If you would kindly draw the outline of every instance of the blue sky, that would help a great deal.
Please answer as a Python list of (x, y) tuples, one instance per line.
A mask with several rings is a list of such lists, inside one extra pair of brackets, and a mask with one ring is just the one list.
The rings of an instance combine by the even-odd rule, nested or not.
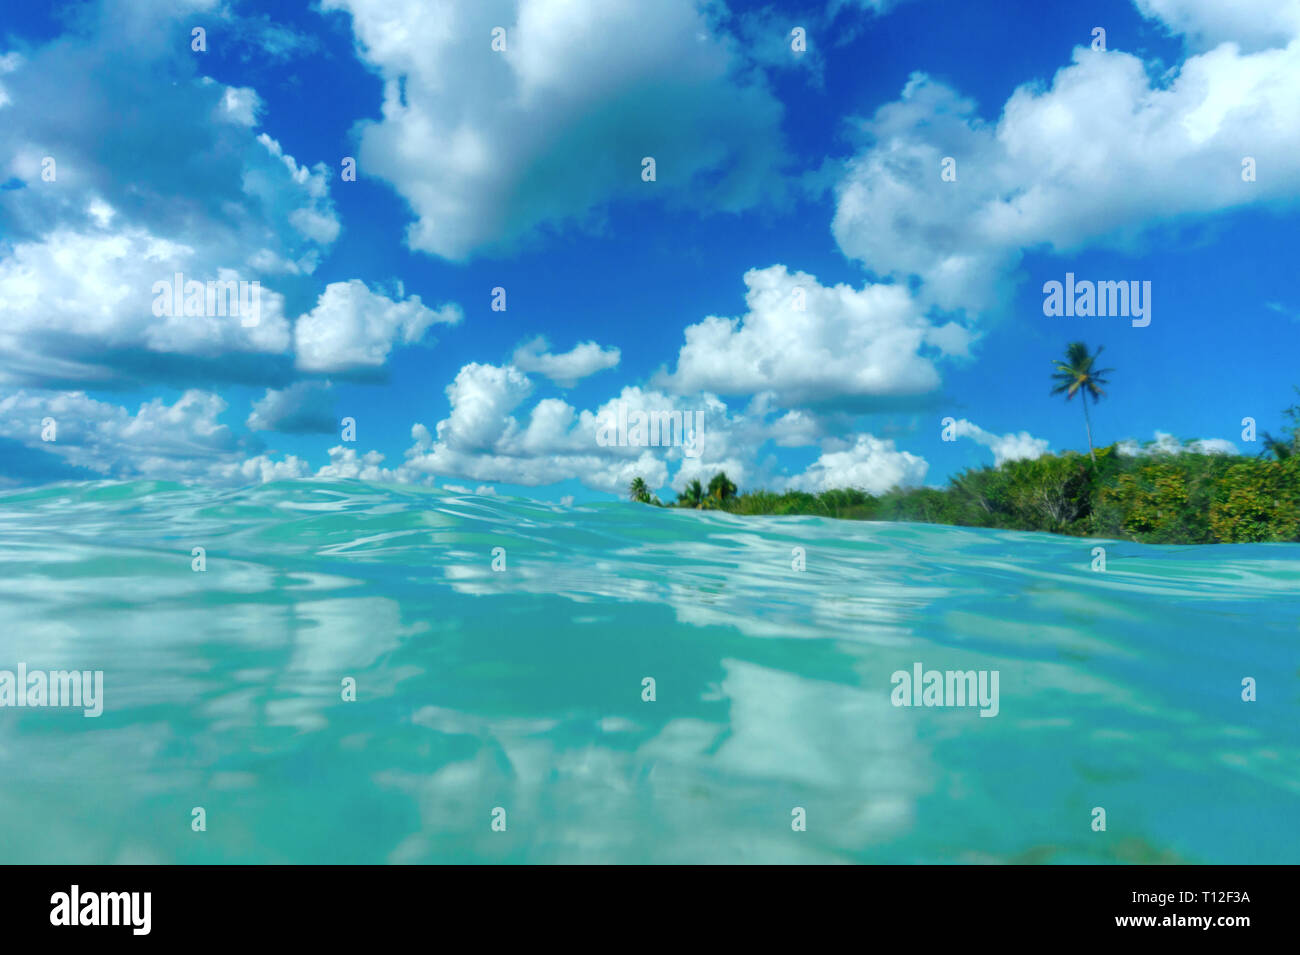
[[(1293, 282), (1300, 137), (1300, 1), (1143, 0), (1073, 4), (844, 0), (823, 4), (517, 0), (468, 3), (339, 0), (309, 5), (102, 0), (7, 9), (0, 41), (0, 483), (149, 478), (223, 484), (321, 476), (421, 483), (549, 498), (608, 499), (639, 474), (666, 495), (723, 467), (743, 488), (939, 485), (960, 469), (1085, 445), (1081, 410), (1049, 396), (1051, 363), (1073, 339), (1104, 347), (1112, 385), (1092, 414), (1096, 442), (1256, 453), (1240, 421), (1275, 432), (1294, 392), (1300, 304)], [(255, 328), (229, 316), (156, 316), (152, 286), (179, 271), (189, 279), (259, 281), (261, 313)], [(1151, 282), (1151, 321), (1043, 315), (1043, 283), (1078, 279)], [(696, 456), (675, 447), (605, 447), (596, 424), (622, 401), (634, 411), (705, 410)], [(341, 177), (343, 157), (357, 159), (356, 182)], [(959, 422), (957, 441), (941, 438), (947, 417)], [(642, 180), (644, 156), (656, 159), (655, 181)], [(505, 289), (506, 310), (492, 310), (493, 288)], [(956, 180), (941, 177), (944, 157), (955, 159)]]

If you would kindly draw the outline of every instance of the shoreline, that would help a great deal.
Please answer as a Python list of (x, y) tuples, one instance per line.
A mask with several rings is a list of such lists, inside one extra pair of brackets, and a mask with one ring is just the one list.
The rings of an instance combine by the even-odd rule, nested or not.
[(1256, 457), (1222, 453), (1148, 451), (1123, 455), (1114, 444), (1097, 450), (1095, 463), (1088, 455), (1070, 451), (962, 471), (944, 487), (895, 488), (878, 495), (856, 488), (827, 489), (819, 492), (752, 490), (741, 493), (721, 471), (705, 487), (693, 480), (672, 503), (661, 502), (638, 477), (628, 489), (633, 501), (663, 507), (722, 511), (739, 515), (806, 516), (1050, 533), (1060, 536), (1153, 544), (1300, 543), (1300, 456)]

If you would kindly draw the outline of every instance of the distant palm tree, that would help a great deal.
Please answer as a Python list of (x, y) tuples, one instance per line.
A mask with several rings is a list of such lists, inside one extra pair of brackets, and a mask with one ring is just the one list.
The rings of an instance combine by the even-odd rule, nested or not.
[(700, 508), (705, 496), (703, 487), (698, 479), (694, 479), (685, 486), (683, 491), (678, 497), (676, 504), (680, 507), (687, 507)]
[(736, 496), (737, 486), (727, 478), (725, 472), (718, 472), (710, 481), (708, 487), (708, 495), (720, 504)]
[(1058, 383), (1052, 391), (1053, 395), (1064, 393), (1068, 402), (1076, 393), (1081, 393), (1090, 455), (1095, 467), (1096, 459), (1091, 436), (1091, 428), (1086, 399), (1091, 396), (1095, 404), (1105, 392), (1098, 386), (1109, 384), (1104, 376), (1114, 369), (1094, 369), (1093, 365), (1103, 349), (1099, 347), (1095, 353), (1089, 354), (1086, 343), (1075, 342), (1067, 346), (1066, 361), (1054, 360), (1056, 370), (1052, 377)]
[(632, 480), (629, 486), (629, 495), (632, 501), (643, 503), (651, 503), (651, 492), (644, 480), (638, 476)]

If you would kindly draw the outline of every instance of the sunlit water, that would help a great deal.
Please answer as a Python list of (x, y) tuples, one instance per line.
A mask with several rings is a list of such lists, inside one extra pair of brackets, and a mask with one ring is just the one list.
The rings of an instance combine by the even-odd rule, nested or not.
[[(226, 492), (148, 483), (67, 486), (0, 494), (0, 669), (103, 669), (104, 715), (94, 720), (73, 709), (0, 708), (0, 862), (1300, 862), (1300, 544), (1165, 548), (1106, 541), (1106, 572), (1092, 571), (1094, 541), (971, 529), (662, 510), (629, 504), (565, 507), (409, 488), (294, 482)], [(1001, 711), (893, 706), (891, 674), (920, 662), (927, 669), (998, 670)], [(1257, 680), (1258, 702), (1242, 702), (1242, 678)], [(193, 547), (206, 548), (206, 572), (191, 570)], [(205, 809), (207, 831), (192, 831), (193, 808)], [(1094, 806), (1106, 810), (1106, 832), (1092, 830)], [(642, 701), (643, 678), (655, 678), (656, 701)], [(344, 678), (356, 679), (357, 701), (342, 700)], [(793, 548), (806, 550), (806, 571), (792, 570)], [(807, 831), (792, 830), (794, 808), (806, 811)], [(494, 547), (505, 547), (505, 571), (492, 570)], [(495, 808), (505, 809), (506, 831), (492, 831)]]

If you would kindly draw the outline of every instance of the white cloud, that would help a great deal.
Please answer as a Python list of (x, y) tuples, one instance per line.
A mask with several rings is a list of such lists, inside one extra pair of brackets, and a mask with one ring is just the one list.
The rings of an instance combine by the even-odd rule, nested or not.
[[(1296, 199), (1300, 185), (1300, 40), (1247, 54), (1231, 43), (1186, 59), (1177, 70), (1152, 79), (1146, 63), (1129, 53), (1075, 48), (1073, 63), (1059, 71), (1048, 88), (1034, 82), (1016, 89), (994, 125), (979, 120), (974, 103), (921, 73), (911, 77), (898, 101), (885, 105), (862, 127), (868, 145), (847, 164), (838, 186), (833, 232), (843, 251), (879, 275), (921, 279), (921, 303), (974, 313), (1004, 302), (1023, 251), (1042, 246), (1062, 255), (1094, 244), (1133, 248), (1151, 228), (1241, 207)], [(1257, 161), (1257, 182), (1242, 181), (1242, 161), (1247, 155)], [(956, 159), (956, 182), (940, 179), (942, 158)]]
[[(328, 179), (331, 171), (322, 163), (317, 163), (312, 169), (299, 165), (292, 156), (284, 153), (279, 143), (263, 132), (256, 140), (273, 158), (278, 159), (294, 184), (298, 187), (299, 204), (284, 211), (286, 221), (303, 237), (323, 247), (332, 244), (339, 234), (340, 226), (328, 197)], [(265, 183), (260, 168), (246, 171), (244, 178), (244, 188), (246, 192), (259, 198), (264, 206), (269, 207), (284, 203), (284, 193), (278, 182)], [(304, 268), (308, 273), (314, 268)]]
[[(0, 336), (0, 383), (63, 387), (114, 381), (284, 378), (291, 338), (278, 288), (262, 287), (260, 323), (250, 328), (224, 317), (152, 315), (153, 285), (182, 271), (188, 280), (262, 280), (271, 275), (309, 275), (323, 251), (339, 232), (323, 163), (309, 168), (283, 153), (276, 141), (256, 130), (261, 100), (253, 88), (226, 86), (198, 73), (203, 60), (174, 38), (188, 33), (192, 13), (203, 8), (210, 30), (232, 23), (230, 11), (209, 3), (104, 2), (87, 5), (59, 39), (4, 57), (5, 120), (0, 125), (0, 180), (20, 179), (24, 186), (4, 192), (3, 230), (9, 243), (0, 247), (0, 297), (7, 315)], [(41, 179), (46, 156), (55, 161), (53, 182)]]
[(478, 481), (538, 486), (575, 478), (592, 488), (621, 494), (633, 477), (640, 476), (655, 487), (665, 484), (668, 472), (660, 449), (600, 447), (596, 440), (596, 419), (588, 412), (577, 415), (574, 408), (557, 399), (546, 399), (535, 404), (525, 427), (511, 413), (533, 389), (530, 381), (517, 368), (474, 364), (465, 366), (447, 391), (452, 406), (449, 416), (436, 425), (436, 437), (421, 423), (411, 429), (416, 443), (407, 452), (407, 466), (422, 473), (460, 477)]
[[(226, 408), (225, 401), (214, 393), (189, 389), (170, 406), (158, 397), (142, 404), (134, 415), (121, 406), (98, 401), (81, 392), (52, 393), (20, 391), (0, 399), (0, 434), (55, 456), (74, 467), (83, 468), (106, 477), (179, 479), (206, 476), (212, 466), (242, 455), (234, 435), (217, 419)], [(54, 441), (42, 441), (45, 419), (54, 419)]]
[(419, 296), (413, 295), (400, 301), (370, 291), (362, 281), (329, 283), (312, 310), (299, 318), (295, 327), (297, 365), (301, 370), (317, 372), (345, 372), (382, 368), (394, 344), (412, 344), (420, 341), (429, 327), (435, 323), (456, 324), (464, 317), (458, 305), (446, 304), (435, 311), (424, 306)]
[(679, 392), (710, 391), (722, 394), (755, 394), (770, 392), (784, 405), (868, 397), (916, 395), (934, 390), (941, 382), (933, 359), (940, 355), (965, 355), (971, 336), (954, 322), (938, 328), (931, 324), (903, 285), (867, 284), (858, 290), (844, 284), (824, 288), (814, 276), (778, 265), (762, 269), (752, 269), (745, 274), (747, 314), (737, 319), (711, 316), (687, 329), (674, 373), (660, 376), (658, 384)]
[(518, 424), (510, 414), (533, 389), (528, 377), (512, 366), (501, 367), (477, 363), (472, 363), (463, 367), (446, 390), (451, 406), (450, 416), (437, 425), (438, 440), (458, 449), (469, 450), (488, 449), (512, 442), (518, 432)]
[(1136, 0), (1137, 7), (1146, 18), (1162, 20), (1172, 33), (1185, 35), (1194, 44), (1203, 48), (1224, 42), (1235, 42), (1250, 50), (1284, 45), (1300, 34), (1300, 3), (1295, 0), (1178, 0)]
[(1049, 442), (1045, 439), (1036, 438), (1024, 431), (999, 435), (986, 431), (964, 418), (954, 422), (953, 429), (956, 436), (969, 438), (993, 451), (995, 466), (999, 466), (1005, 462), (1024, 459), (1036, 459), (1049, 451)]
[[(0, 460), (0, 484), (17, 477), (20, 484), (63, 479), (155, 479), (233, 486), (250, 483), (307, 478), (312, 474), (307, 462), (293, 454), (277, 457), (258, 452), (218, 420), (228, 407), (218, 394), (192, 388), (170, 404), (158, 398), (142, 403), (134, 414), (123, 407), (94, 399), (81, 392), (18, 391), (0, 399), (0, 440), (11, 439), (31, 451), (27, 458), (11, 468), (10, 453)], [(421, 477), (398, 470), (367, 479), (416, 481)], [(54, 419), (54, 441), (42, 441), (46, 419)], [(332, 465), (346, 464), (336, 459), (338, 448), (330, 450)], [(379, 464), (368, 455), (365, 464)], [(36, 461), (36, 469), (23, 472)]]
[(386, 456), (373, 450), (359, 456), (356, 449), (337, 446), (329, 449), (330, 463), (320, 468), (315, 476), (320, 479), (350, 479), (386, 483), (431, 483), (428, 478), (405, 467), (390, 469), (381, 467)]
[[(158, 398), (141, 404), (135, 415), (122, 407), (94, 399), (81, 392), (18, 392), (0, 399), (0, 444), (10, 440), (34, 453), (10, 468), (10, 450), (0, 461), (0, 484), (39, 482), (69, 478), (154, 479), (229, 485), (296, 479), (353, 479), (392, 483), (431, 484), (428, 474), (405, 467), (383, 468), (384, 455), (374, 450), (359, 455), (355, 449), (337, 445), (329, 449), (329, 462), (313, 474), (308, 463), (295, 455), (271, 456), (237, 437), (218, 418), (228, 409), (225, 401), (215, 393), (191, 389), (170, 405)], [(47, 419), (53, 419), (56, 429), (53, 441), (41, 441)], [(273, 394), (263, 401), (274, 403), (284, 397)]]
[(254, 89), (246, 87), (226, 87), (222, 100), (216, 114), (219, 119), (245, 126), (252, 127), (257, 125), (257, 116), (263, 107), (262, 101)]
[(1142, 456), (1184, 453), (1217, 454), (1235, 455), (1240, 453), (1235, 444), (1225, 439), (1199, 439), (1184, 443), (1170, 433), (1156, 430), (1153, 441), (1141, 445), (1134, 439), (1127, 439), (1117, 443), (1117, 452), (1122, 455), (1131, 456)]
[(823, 435), (822, 422), (815, 416), (803, 410), (792, 410), (783, 414), (767, 428), (767, 434), (778, 447), (796, 447), (812, 445)]
[[(0, 298), (4, 303), (5, 320), (0, 330), (0, 381), (82, 380), (99, 382), (134, 375), (139, 369), (119, 360), (122, 350), (137, 350), (161, 355), (203, 357), (243, 353), (273, 356), (286, 352), (290, 342), (289, 325), (283, 315), (283, 297), (268, 287), (260, 290), (258, 324), (246, 328), (239, 317), (221, 316), (153, 315), (155, 282), (173, 283), (176, 271), (201, 282), (238, 279), (237, 273), (221, 268), (206, 272), (195, 250), (132, 227), (113, 232), (96, 227), (85, 231), (62, 229), (49, 233), (40, 241), (14, 243), (9, 254), (0, 256)], [(92, 214), (111, 221), (112, 209), (92, 205)]]
[(549, 344), (544, 336), (539, 336), (516, 349), (512, 361), (513, 365), (523, 371), (540, 373), (564, 387), (573, 387), (579, 379), (583, 378), (618, 365), (621, 354), (618, 348), (603, 349), (594, 341), (580, 343), (568, 352), (557, 354), (549, 351)]
[(224, 461), (212, 465), (203, 477), (204, 483), (236, 485), (287, 480), (303, 479), (311, 473), (305, 461), (293, 455), (277, 461), (266, 455), (258, 455), (253, 457)]
[[(760, 423), (729, 416), (725, 405), (712, 395), (686, 399), (636, 387), (626, 387), (594, 411), (578, 410), (556, 397), (538, 401), (522, 416), (516, 410), (533, 393), (532, 381), (516, 367), (472, 363), (463, 367), (447, 390), (452, 411), (431, 430), (421, 423), (411, 429), (415, 443), (407, 452), (407, 466), (421, 473), (535, 487), (575, 478), (590, 488), (622, 494), (633, 477), (642, 477), (652, 488), (668, 484), (670, 463), (678, 467), (672, 484), (679, 486), (698, 472), (725, 469), (737, 480), (743, 479), (754, 445), (749, 439), (763, 431)], [(680, 446), (653, 447), (601, 445), (596, 438), (602, 422), (617, 420), (619, 403), (626, 404), (629, 416), (638, 411), (704, 413), (706, 426), (697, 439), (699, 457), (687, 457)]]
[[(323, 9), (350, 12), (359, 54), (384, 80), (381, 121), (361, 123), (359, 164), (367, 175), (387, 181), (408, 201), (416, 218), (406, 236), (412, 248), (459, 260), (482, 248), (517, 239), (540, 226), (587, 219), (610, 199), (677, 196), (696, 189), (712, 209), (738, 209), (760, 200), (779, 152), (781, 106), (733, 49), (733, 40), (713, 35), (706, 13), (692, 0), (501, 0), (432, 6), (419, 0), (324, 0)], [(643, 182), (641, 160), (648, 155), (657, 159), (657, 182)], [(492, 30), (505, 28), (507, 50), (492, 51)]]
[(262, 430), (288, 433), (329, 433), (335, 431), (338, 424), (333, 415), (332, 389), (328, 382), (302, 381), (280, 390), (267, 389), (263, 397), (255, 402), (246, 422), (248, 429), (256, 431)]
[[(925, 475), (926, 461), (866, 434), (851, 445), (825, 435), (851, 419), (840, 414), (826, 418), (799, 410), (783, 410), (767, 394), (754, 397), (742, 411), (734, 411), (713, 394), (674, 395), (651, 388), (627, 386), (593, 410), (580, 410), (557, 398), (545, 398), (523, 409), (534, 388), (529, 378), (516, 367), (472, 363), (464, 366), (446, 390), (452, 410), (433, 430), (419, 422), (412, 427), (413, 445), (406, 453), (406, 466), (415, 472), (452, 478), (535, 486), (576, 479), (589, 488), (623, 495), (633, 477), (642, 477), (651, 488), (669, 487), (680, 492), (693, 477), (705, 482), (721, 469), (741, 487), (862, 484), (877, 490), (899, 483), (917, 483)], [(618, 421), (621, 405), (629, 422), (640, 412), (652, 414), (678, 413), (693, 428), (697, 411), (703, 418), (690, 455), (669, 441), (658, 447), (601, 445), (596, 437), (603, 423)], [(821, 443), (823, 455), (808, 472), (794, 479), (778, 473), (775, 457), (759, 454), (768, 441), (787, 448)]]
[(842, 488), (860, 488), (872, 494), (881, 494), (896, 487), (905, 487), (921, 484), (928, 469), (928, 464), (924, 459), (909, 452), (896, 450), (893, 440), (881, 439), (869, 434), (859, 434), (852, 445), (843, 449), (823, 452), (803, 473), (785, 482), (787, 488), (814, 492)]

